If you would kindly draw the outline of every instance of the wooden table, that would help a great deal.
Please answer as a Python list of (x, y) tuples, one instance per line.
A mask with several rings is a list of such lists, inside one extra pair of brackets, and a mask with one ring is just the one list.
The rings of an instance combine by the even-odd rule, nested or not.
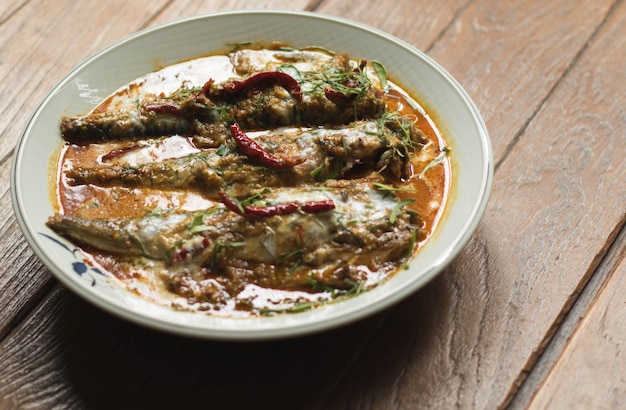
[[(512, 1), (484, 0), (395, 1), (295, 0), (220, 1), (170, 0), (141, 1), (3, 0), (0, 6), (0, 165), (2, 185), (0, 208), (0, 408), (348, 408), (353, 409), (482, 408), (626, 408), (626, 107), (626, 0), (532, 0)], [(63, 75), (94, 52), (138, 30), (202, 13), (255, 7), (306, 10), (345, 17), (385, 30), (431, 55), (466, 87), (485, 118), (493, 143), (496, 168), (493, 192), (486, 214), (472, 240), (450, 267), (413, 296), (381, 313), (345, 327), (307, 337), (259, 343), (228, 343), (182, 338), (136, 326), (93, 307), (62, 286), (31, 252), (18, 228), (11, 205), (9, 183), (12, 152), (25, 123), (43, 97)]]

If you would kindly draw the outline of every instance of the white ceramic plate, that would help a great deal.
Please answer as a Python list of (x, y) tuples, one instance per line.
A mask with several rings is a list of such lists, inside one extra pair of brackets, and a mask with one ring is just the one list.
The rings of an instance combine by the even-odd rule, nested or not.
[[(36, 254), (58, 279), (73, 291), (101, 308), (134, 322), (178, 334), (217, 339), (260, 340), (304, 334), (341, 325), (381, 310), (413, 293), (440, 272), (459, 252), (468, 241), (485, 209), (491, 187), (493, 172), (492, 154), (487, 131), (481, 116), (465, 91), (446, 71), (424, 54), (406, 43), (378, 30), (347, 20), (302, 12), (244, 11), (219, 13), (187, 19), (137, 33), (100, 52), (71, 71), (46, 97), (31, 118), (18, 143), (12, 165), (12, 201), (21, 229)], [(222, 318), (172, 310), (146, 301), (122, 289), (106, 276), (84, 263), (81, 252), (47, 228), (44, 223), (54, 212), (50, 194), (54, 180), (51, 158), (62, 144), (58, 123), (62, 115), (84, 114), (119, 87), (159, 67), (227, 48), (227, 44), (258, 40), (287, 42), (296, 47), (320, 46), (358, 58), (383, 62), (394, 81), (413, 93), (435, 119), (448, 144), (452, 146), (451, 159), (453, 170), (451, 196), (442, 220), (435, 233), (406, 270), (402, 270), (384, 284), (349, 300), (300, 313), (256, 318)]]

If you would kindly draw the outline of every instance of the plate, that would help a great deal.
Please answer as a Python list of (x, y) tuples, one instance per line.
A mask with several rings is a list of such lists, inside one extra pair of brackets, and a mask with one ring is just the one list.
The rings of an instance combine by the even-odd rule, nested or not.
[[(443, 270), (468, 242), (486, 208), (493, 177), (493, 159), (487, 129), (474, 103), (455, 79), (429, 57), (405, 42), (381, 31), (349, 20), (305, 12), (265, 11), (242, 11), (217, 13), (186, 19), (139, 32), (101, 51), (72, 70), (50, 91), (31, 117), (18, 142), (12, 164), (11, 187), (13, 207), (24, 236), (37, 255), (59, 280), (78, 295), (105, 310), (136, 323), (175, 334), (213, 339), (250, 340), (272, 339), (306, 334), (339, 326), (375, 313), (409, 296)], [(394, 81), (412, 93), (434, 119), (451, 148), (452, 178), (450, 197), (442, 219), (433, 235), (406, 269), (400, 271), (384, 284), (348, 300), (295, 314), (247, 318), (224, 318), (174, 310), (151, 303), (121, 288), (111, 279), (89, 263), (81, 252), (47, 228), (44, 223), (54, 212), (54, 160), (62, 145), (59, 127), (60, 116), (86, 113), (121, 86), (161, 66), (227, 49), (229, 44), (249, 41), (284, 41), (296, 47), (316, 46), (347, 53), (352, 57), (383, 62)]]

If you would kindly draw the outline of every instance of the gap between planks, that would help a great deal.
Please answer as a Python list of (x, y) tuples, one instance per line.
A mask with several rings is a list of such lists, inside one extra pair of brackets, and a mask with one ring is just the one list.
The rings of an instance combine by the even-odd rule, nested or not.
[(624, 213), (616, 227), (608, 237), (602, 252), (596, 256), (597, 263), (593, 263), (579, 286), (570, 297), (560, 313), (533, 355), (529, 358), (500, 408), (523, 409), (527, 408), (536, 393), (541, 387), (553, 367), (578, 329), (580, 324), (600, 296), (602, 290), (623, 259), (626, 255), (626, 213)]
[[(604, 245), (594, 259), (578, 286), (571, 295), (537, 347), (530, 356), (499, 407), (526, 408), (537, 390), (541, 385), (563, 350), (578, 327), (579, 323), (595, 301), (599, 292), (626, 253), (626, 212), (606, 239)], [(619, 6), (624, 0), (617, 0), (612, 5), (601, 22), (592, 33), (560, 77), (549, 91), (537, 109), (522, 126), (520, 130), (507, 147), (502, 157), (495, 165), (495, 173), (512, 150), (529, 125), (542, 109), (546, 102), (587, 50)]]
[[(329, 399), (339, 386), (340, 382), (353, 367), (355, 362), (359, 359), (361, 355), (371, 343), (374, 336), (378, 332), (382, 325), (387, 319), (399, 306), (395, 305), (382, 313), (381, 319), (377, 321), (375, 328), (369, 335), (369, 337), (360, 345), (358, 353), (354, 355), (351, 361), (344, 369), (341, 375), (336, 378), (336, 382), (319, 398), (317, 402), (312, 408), (316, 410), (325, 408), (329, 403)], [(453, 26), (454, 24), (471, 4), (473, 0), (469, 0), (466, 4), (459, 8), (451, 20), (434, 39), (429, 46), (425, 48), (425, 53), (428, 54)], [(315, 12), (326, 0), (311, 0), (305, 9), (306, 11)]]
[(460, 18), (461, 15), (465, 13), (466, 10), (474, 0), (470, 0), (460, 7), (458, 9), (454, 16), (435, 38), (429, 46), (425, 48), (425, 53), (429, 54), (439, 42), (443, 39), (445, 35), (454, 25)]
[(11, 319), (0, 333), (0, 345), (5, 339), (9, 339), (13, 334), (18, 332), (31, 316), (39, 310), (41, 305), (45, 303), (51, 293), (52, 293), (56, 286), (61, 286), (56, 278), (50, 277), (43, 286), (29, 298), (28, 303), (22, 307), (20, 312), (13, 317)]
[[(0, 342), (10, 337), (21, 328), (23, 324), (29, 317), (35, 313), (46, 300), (48, 296), (56, 287), (61, 286), (54, 278), (35, 294), (21, 313), (15, 317), (0, 336)], [(137, 31), (146, 29), (152, 26), (159, 18), (171, 5), (175, 3), (175, 0), (169, 0), (161, 7), (137, 29)], [(26, 0), (21, 3), (4, 18), (0, 22), (0, 26), (21, 10), (30, 0)], [(305, 8), (306, 11), (315, 12), (325, 0), (311, 0)], [(15, 153), (15, 146), (2, 158), (0, 158), (0, 166), (11, 161)], [(385, 321), (381, 320), (378, 325)]]
[[(36, 312), (39, 308), (45, 302), (49, 295), (59, 284), (56, 279), (52, 278), (39, 291), (33, 294), (27, 305), (23, 307), (22, 311), (12, 319), (0, 335), (0, 342), (8, 338), (20, 329), (25, 321)], [(158, 18), (175, 0), (169, 0), (142, 25), (136, 31), (145, 29), (151, 26)], [(16, 149), (14, 146), (4, 157), (0, 158), (0, 167), (12, 161)], [(14, 10), (0, 22), (0, 26), (22, 9), (29, 1), (27, 0), (18, 5)], [(28, 126), (29, 118), (24, 126)], [(7, 168), (11, 169), (12, 164)]]
[(570, 62), (561, 75), (546, 94), (536, 109), (521, 126), (519, 130), (506, 147), (501, 158), (497, 160), (494, 165), (494, 171), (497, 171), (507, 158), (514, 148), (521, 137), (551, 97), (554, 92), (568, 75), (572, 68), (577, 64), (581, 57), (591, 45), (600, 31), (606, 24), (608, 20), (614, 13), (616, 9), (623, 0), (616, 0), (611, 6), (601, 22), (596, 28), (581, 48)]
[(310, 12), (315, 12), (322, 4), (326, 0), (310, 0), (304, 10)]
[[(596, 298), (599, 290), (610, 275), (626, 252), (626, 214), (608, 238), (604, 254), (598, 254), (598, 263), (591, 266), (587, 275), (587, 280), (578, 287), (582, 290), (574, 293), (555, 321), (555, 322), (538, 348), (537, 354), (532, 355), (510, 391), (504, 404), (509, 404), (514, 407), (529, 403), (536, 388), (542, 383), (556, 359), (575, 331), (580, 320)], [(502, 158), (496, 163), (496, 170), (505, 160), (527, 127), (541, 110), (546, 102), (570, 70), (578, 61), (598, 32), (602, 28), (620, 0), (614, 3), (602, 22), (572, 60), (561, 76), (553, 85), (537, 108), (523, 125), (507, 147)], [(450, 28), (471, 2), (463, 7), (427, 49), (428, 53)], [(163, 12), (171, 4), (170, 0), (141, 27), (149, 27)], [(41, 294), (38, 302), (31, 307), (31, 312), (36, 310), (45, 297), (54, 288), (52, 286)], [(312, 1), (307, 6), (306, 11), (315, 11), (325, 0)], [(10, 154), (1, 159), (2, 163), (10, 158)]]
[(157, 22), (160, 15), (161, 16), (171, 5), (175, 3), (175, 0), (169, 0), (165, 3), (164, 3), (162, 7), (149, 18), (148, 18), (144, 24), (143, 24), (136, 30), (134, 31), (139, 31), (144, 30), (150, 27), (155, 24), (156, 20)]
[(0, 26), (2, 26), (5, 22), (9, 20), (23, 8), (30, 0), (24, 0), (13, 8), (9, 10), (6, 16), (0, 18)]

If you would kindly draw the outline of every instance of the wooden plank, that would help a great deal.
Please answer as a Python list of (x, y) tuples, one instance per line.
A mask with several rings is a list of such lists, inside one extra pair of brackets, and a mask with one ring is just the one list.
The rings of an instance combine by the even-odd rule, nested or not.
[[(517, 141), (499, 169), (489, 210), (476, 236), (453, 265), (414, 297), (382, 314), (345, 328), (319, 335), (275, 343), (243, 344), (214, 343), (177, 338), (133, 326), (89, 306), (59, 286), (25, 322), (0, 343), (0, 407), (96, 406), (146, 404), (163, 408), (178, 398), (177, 404), (205, 405), (209, 402), (228, 407), (241, 405), (306, 407), (319, 399), (320, 407), (381, 408), (471, 407), (492, 408), (503, 402), (521, 369), (529, 370), (557, 321), (596, 266), (623, 215), (624, 191), (624, 88), (623, 55), (608, 50), (624, 48), (624, 2), (577, 60), (577, 52), (600, 24), (609, 3), (579, 4), (583, 17), (565, 3), (560, 13), (551, 5), (537, 4), (535, 17), (547, 26), (548, 34), (520, 9), (514, 13), (525, 25), (512, 20), (495, 2), (491, 13), (476, 0), (431, 50), (439, 62), (456, 61), (458, 74), (478, 100), (489, 123), (499, 119), (497, 141)], [(525, 66), (535, 81), (505, 75), (497, 53), (514, 66), (508, 47), (534, 39), (545, 58)], [(25, 246), (9, 214), (6, 190), (0, 200), (6, 213), (0, 217), (10, 233), (0, 243), (2, 262), (8, 265), (19, 262), (14, 242)], [(20, 280), (18, 268), (0, 274), (1, 304), (23, 311), (18, 298), (8, 298), (7, 293), (30, 285)], [(491, 95), (500, 89), (520, 99), (513, 117), (498, 115), (503, 97)], [(8, 93), (20, 104), (45, 88), (37, 84), (26, 94)], [(14, 112), (0, 121), (5, 148), (7, 121), (23, 118)], [(30, 9), (33, 21), (26, 33), (34, 34), (43, 16)], [(148, 25), (167, 18), (165, 7), (144, 22)], [(483, 62), (472, 59), (471, 45), (479, 44)], [(88, 23), (77, 22), (68, 36), (79, 34)], [(106, 7), (68, 2), (69, 12), (78, 15), (71, 7)], [(499, 142), (498, 158), (504, 158), (509, 143)], [(53, 55), (38, 60), (53, 71)], [(523, 130), (518, 139), (501, 131), (508, 129)], [(0, 43), (6, 45), (6, 24), (0, 32)], [(24, 269), (39, 269), (34, 261), (24, 263)], [(525, 94), (549, 96), (539, 102)], [(5, 162), (0, 174), (6, 182), (8, 171)], [(61, 45), (73, 56), (70, 40)], [(487, 31), (482, 31), (484, 18), (491, 22)], [(544, 42), (564, 49), (547, 50)], [(524, 80), (531, 91), (514, 84)], [(408, 12), (389, 17), (408, 19)], [(27, 73), (37, 74), (35, 67), (27, 65)], [(102, 395), (102, 390), (119, 392), (111, 396)], [(490, 79), (501, 84), (498, 89), (488, 83)], [(172, 379), (181, 391), (171, 391)], [(24, 291), (32, 301), (35, 290)], [(479, 39), (460, 39), (460, 33)], [(23, 255), (22, 260), (32, 261), (32, 255)], [(411, 25), (395, 25), (397, 31)], [(12, 63), (19, 57), (13, 49)]]
[(159, 24), (171, 21), (180, 18), (207, 13), (226, 11), (230, 11), (256, 9), (266, 9), (297, 10), (295, 11), (307, 10), (314, 1), (308, 0), (293, 0), (289, 1), (281, 0), (257, 0), (253, 2), (242, 0), (226, 0), (212, 1), (184, 0), (169, 3), (160, 15), (154, 20), (153, 24)]
[(0, 25), (8, 19), (22, 7), (27, 3), (27, 0), (4, 0), (0, 5)]
[(0, 408), (86, 408), (90, 409), (175, 408), (207, 408), (229, 409), (268, 408), (289, 409), (312, 408), (320, 393), (328, 390), (359, 353), (361, 347), (385, 316), (378, 315), (341, 329), (304, 338), (262, 343), (237, 343), (215, 342), (176, 337), (136, 326), (107, 314), (76, 297), (62, 286), (57, 286), (43, 304), (36, 309), (11, 336), (0, 342)]
[[(0, 240), (0, 306), (0, 338), (4, 336), (54, 283), (49, 271), (40, 263), (26, 243), (18, 227), (12, 210), (9, 190), (10, 154), (28, 117), (50, 87), (83, 58), (111, 41), (111, 37), (121, 37), (129, 30), (137, 29), (148, 20), (138, 18), (136, 5), (126, 7), (130, 13), (113, 21), (97, 17), (103, 15), (109, 16), (121, 6), (120, 2), (86, 2), (79, 7), (73, 1), (31, 1), (24, 4), (13, 3), (13, 13), (0, 26), (0, 47), (3, 53), (0, 75), (4, 79), (0, 88), (0, 145), (0, 175), (2, 189), (0, 200), (0, 222), (3, 234)], [(142, 12), (155, 13), (156, 9), (146, 7)], [(77, 16), (94, 15), (90, 21)], [(151, 7), (159, 6), (157, 1)]]
[[(626, 250), (626, 220), (624, 220), (620, 233), (611, 246), (608, 252), (592, 276), (581, 291), (572, 307), (541, 354), (536, 364), (526, 373), (520, 376), (520, 380), (524, 379), (510, 403), (510, 408), (518, 409), (522, 408), (526, 409), (548, 376), (554, 365), (568, 345), (579, 327), (581, 321), (588, 313), (598, 298), (602, 288), (606, 286), (609, 277), (614, 273)], [(614, 351), (604, 351), (604, 354), (612, 355)]]
[[(0, 313), (0, 339), (30, 307), (31, 299), (38, 300), (37, 296), (45, 292), (53, 282), (49, 272), (37, 259), (24, 240), (12, 212), (9, 189), (10, 154), (27, 119), (46, 92), (74, 66), (89, 55), (137, 30), (176, 18), (231, 7), (235, 8), (246, 7), (239, 1), (204, 2), (192, 1), (171, 3), (163, 10), (165, 2), (142, 1), (127, 3), (118, 1), (81, 3), (49, 1), (32, 1), (25, 4), (14, 2), (2, 6), (13, 13), (10, 19), (2, 23), (0, 33), (0, 46), (3, 51), (3, 62), (0, 66), (0, 74), (4, 79), (0, 91), (0, 110), (3, 114), (0, 118), (0, 157), (6, 159), (0, 168), (3, 189), (0, 199), (0, 223), (4, 234), (0, 241), (0, 305), (4, 306)], [(257, 6), (268, 7), (285, 2), (264, 1)], [(292, 7), (304, 7), (307, 1), (289, 2)], [(90, 20), (77, 17), (83, 15), (95, 16)], [(99, 16), (119, 16), (112, 20), (108, 17)], [(120, 9), (125, 12), (119, 13), (112, 11)]]
[(473, 1), (428, 53), (447, 69), (467, 90), (478, 106), (487, 124), (492, 139), (496, 161), (500, 160), (538, 109), (542, 106), (547, 95), (557, 83), (591, 35), (597, 28), (615, 0), (587, 2), (527, 0), (513, 3), (504, 0)]
[[(308, 0), (288, 1), (266, 0), (259, 2), (232, 1), (206, 2), (192, 1), (169, 2), (165, 0), (151, 1), (147, 0), (128, 2), (122, 0), (77, 3), (65, 0), (39, 0), (27, 2), (24, 6), (17, 2), (7, 4), (6, 15), (11, 17), (0, 25), (0, 47), (3, 52), (3, 62), (0, 66), (0, 77), (4, 78), (0, 91), (0, 112), (4, 113), (0, 120), (0, 158), (6, 157), (16, 142), (28, 118), (45, 94), (70, 70), (87, 57), (101, 49), (141, 29), (180, 18), (218, 10), (256, 8), (282, 8), (301, 9), (308, 5)], [(83, 16), (91, 16), (87, 21)]]
[(0, 231), (3, 235), (0, 239), (0, 307), (0, 341), (9, 330), (32, 308), (32, 304), (37, 302), (41, 295), (49, 289), (53, 282), (51, 275), (47, 269), (41, 264), (23, 238), (18, 226), (12, 209), (9, 188), (9, 161), (0, 166)]
[(626, 313), (626, 235), (622, 235), (622, 241), (618, 243), (619, 249), (615, 249), (613, 258), (617, 260), (590, 310), (586, 314), (569, 343), (563, 351), (546, 379), (527, 408), (531, 409), (566, 408), (619, 409), (626, 403), (626, 345), (626, 328), (623, 323)]
[[(442, 276), (394, 310), (355, 366), (324, 404), (333, 403), (341, 407), (398, 408), (495, 408), (508, 402), (544, 347), (611, 243), (623, 221), (626, 198), (626, 169), (623, 133), (626, 123), (623, 111), (626, 101), (623, 55), (609, 51), (626, 47), (623, 30), (626, 5), (621, 2), (619, 9), (610, 11), (611, 19), (602, 25), (599, 33), (577, 59), (517, 141), (496, 174), (493, 193), (486, 215), (477, 232), (461, 255)], [(571, 25), (571, 20), (593, 19), (599, 25), (603, 19), (587, 10), (574, 18), (565, 4), (563, 13), (553, 13), (550, 20), (554, 37)], [(538, 13), (537, 19), (547, 19), (542, 8), (517, 9), (516, 18), (533, 22), (533, 17), (522, 13)], [(476, 7), (467, 9), (460, 21), (482, 21), (484, 16), (470, 14), (485, 10)], [(445, 54), (463, 60), (461, 48), (453, 42), (449, 45), (459, 52)], [(500, 107), (491, 104), (486, 116), (495, 116)], [(509, 35), (504, 23), (498, 27), (499, 37)], [(500, 77), (501, 89), (513, 87)], [(526, 98), (521, 94), (520, 109), (524, 110)], [(467, 66), (470, 71), (479, 70), (480, 63), (475, 67)], [(446, 41), (435, 47), (442, 50)], [(516, 118), (505, 120), (507, 126)], [(539, 82), (542, 74), (533, 75)]]
[(4, 158), (10, 153), (29, 117), (46, 93), (70, 70), (84, 59), (98, 50), (145, 26), (167, 1), (163, 0), (147, 2), (115, 0), (103, 2), (79, 2), (64, 0), (34, 0), (28, 2), (0, 26), (0, 48), (3, 54), (3, 60), (0, 66), (0, 76), (3, 80), (0, 89), (0, 110), (3, 114), (0, 118), (0, 158)]
[[(44, 320), (40, 320), (35, 323), (28, 321), (18, 329), (19, 338), (5, 338), (2, 343), (3, 348), (0, 354), (0, 370), (3, 374), (0, 378), (0, 408), (52, 408), (60, 397), (67, 407), (77, 407), (76, 397), (68, 393), (69, 387), (58, 384), (58, 375), (64, 371), (64, 367), (61, 363), (66, 349), (58, 340), (49, 336), (50, 328), (60, 318), (58, 314), (65, 305), (64, 301), (57, 296), (57, 291), (47, 299), (48, 303), (38, 307), (35, 311), (39, 313), (44, 309), (50, 314)], [(38, 392), (32, 391), (28, 387), (36, 385)], [(37, 368), (32, 367), (34, 361), (38, 363)], [(38, 362), (39, 356), (46, 359)], [(8, 356), (9, 352), (18, 356)], [(30, 362), (22, 359), (27, 357)]]
[(413, 0), (402, 0), (384, 3), (376, 0), (349, 2), (342, 0), (325, 0), (315, 10), (325, 14), (338, 16), (366, 24), (389, 33), (411, 44), (417, 48), (425, 51), (431, 47), (442, 33), (454, 20), (459, 12), (465, 8), (470, 0), (442, 0), (435, 2), (422, 2), (418, 4)]

